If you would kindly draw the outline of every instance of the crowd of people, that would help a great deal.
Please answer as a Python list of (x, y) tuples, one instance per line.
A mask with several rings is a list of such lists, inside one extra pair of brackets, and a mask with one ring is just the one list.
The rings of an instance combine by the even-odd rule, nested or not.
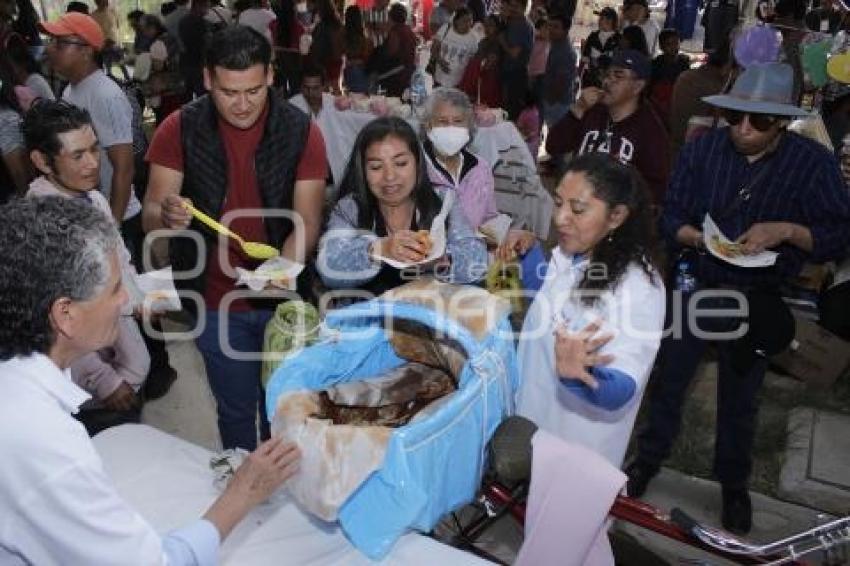
[[(260, 263), (237, 244), (203, 227), (191, 210), (221, 219), (246, 241), (269, 244), (288, 260), (305, 265), (293, 292), (311, 303), (325, 290), (350, 292), (349, 301), (381, 293), (426, 275), (449, 283), (481, 285), (494, 262), (519, 263), (530, 306), (516, 338), (520, 373), (518, 412), (564, 440), (583, 444), (627, 472), (629, 494), (639, 498), (668, 456), (679, 430), (686, 391), (709, 344), (718, 351), (718, 409), (714, 472), (722, 487), (722, 526), (738, 534), (750, 531), (753, 516), (748, 487), (758, 399), (770, 355), (783, 350), (795, 335), (781, 292), (807, 262), (841, 261), (850, 249), (850, 194), (836, 156), (822, 144), (788, 130), (792, 120), (812, 116), (801, 104), (800, 64), (791, 60), (737, 65), (731, 29), (698, 67), (681, 51), (678, 31), (658, 27), (645, 0), (599, 10), (597, 27), (575, 50), (569, 2), (504, 0), (496, 14), (475, 0), (441, 0), (425, 25), (415, 23), (405, 5), (378, 0), (368, 9), (318, 0), (265, 5), (261, 0), (239, 0), (232, 9), (203, 0), (163, 3), (161, 14), (129, 13), (133, 48), (122, 46), (119, 16), (104, 0), (93, 11), (73, 1), (61, 17), (41, 23), (27, 0), (0, 0), (0, 187), (8, 203), (0, 206), (0, 389), (0, 429), (22, 433), (0, 435), (8, 460), (0, 472), (0, 505), (15, 511), (0, 518), (0, 561), (110, 563), (134, 555), (141, 563), (207, 564), (234, 525), (297, 470), (298, 448), (271, 440), (259, 360), (239, 353), (259, 352), (280, 294), (238, 290), (233, 269), (254, 270)], [(168, 233), (168, 255), (214, 398), (222, 446), (253, 451), (233, 482), (199, 522), (161, 538), (118, 496), (86, 436), (118, 423), (138, 422), (143, 401), (163, 396), (177, 376), (158, 333), (162, 315), (131, 301), (126, 292), (149, 263), (144, 238)], [(476, 152), (478, 106), (502, 107), (528, 144), (531, 154), (554, 179), (553, 236), (542, 242), (516, 218), (501, 242), (483, 238), (483, 228), (500, 215), (493, 165)], [(403, 96), (419, 72), (434, 82), (414, 125), (401, 117), (379, 116), (360, 129), (341, 179), (332, 178), (319, 119), (342, 92)], [(778, 251), (774, 265), (744, 269), (706, 252), (705, 218), (733, 240), (739, 257)], [(841, 140), (849, 127), (841, 90), (823, 105), (826, 131)], [(806, 11), (784, 1), (759, 8), (766, 18), (803, 30)], [(819, 33), (841, 32), (828, 3), (805, 18)], [(649, 381), (647, 420), (630, 461), (625, 455)], [(847, 283), (824, 293), (834, 309), (846, 309)], [(445, 252), (433, 259), (430, 228), (444, 225)], [(134, 63), (133, 81), (111, 76), (122, 59)], [(145, 108), (155, 117), (152, 136), (144, 130)]]

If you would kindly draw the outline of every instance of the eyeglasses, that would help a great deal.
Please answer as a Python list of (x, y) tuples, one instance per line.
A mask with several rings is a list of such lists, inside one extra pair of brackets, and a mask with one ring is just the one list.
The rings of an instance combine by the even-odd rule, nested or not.
[(71, 45), (86, 47), (90, 45), (85, 42), (68, 39), (64, 37), (49, 36), (46, 40), (46, 45), (55, 45), (57, 48), (61, 49)]
[(760, 132), (765, 132), (769, 130), (780, 121), (780, 118), (774, 115), (744, 112), (733, 110), (724, 110), (724, 119), (732, 126), (740, 124), (747, 115), (749, 123), (754, 129)]

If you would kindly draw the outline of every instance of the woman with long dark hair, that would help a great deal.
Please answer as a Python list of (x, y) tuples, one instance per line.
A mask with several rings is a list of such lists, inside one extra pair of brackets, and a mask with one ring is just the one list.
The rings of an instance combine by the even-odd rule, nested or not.
[(371, 53), (372, 47), (366, 36), (364, 27), (362, 10), (355, 4), (346, 8), (345, 15), (344, 50), (345, 54), (344, 84), (349, 92), (362, 93), (367, 93), (369, 84), (368, 75), (365, 67)]
[(340, 187), (340, 195), (330, 214), (326, 233), (319, 245), (318, 269), (326, 286), (334, 288), (358, 288), (377, 294), (403, 283), (403, 271), (386, 263), (385, 258), (400, 264), (417, 265), (421, 269), (434, 269), (438, 278), (457, 283), (470, 283), (483, 277), (487, 267), (487, 256), (484, 241), (476, 237), (458, 203), (452, 205), (446, 220), (446, 254), (433, 265), (421, 265), (429, 254), (429, 238), (422, 233), (431, 229), (434, 220), (442, 209), (446, 191), (434, 189), (427, 175), (425, 161), (417, 135), (409, 124), (402, 119), (387, 117), (371, 121), (359, 134)]
[(554, 225), (559, 239), (548, 265), (532, 258), (543, 258), (538, 248), (525, 254), (522, 264), (524, 274), (543, 274), (542, 284), (524, 322), (518, 350), (522, 379), (518, 411), (552, 434), (595, 450), (617, 467), (621, 465), (645, 386), (658, 349), (665, 312), (665, 290), (653, 260), (655, 241), (648, 192), (636, 171), (601, 153), (581, 155), (571, 162), (555, 193)]

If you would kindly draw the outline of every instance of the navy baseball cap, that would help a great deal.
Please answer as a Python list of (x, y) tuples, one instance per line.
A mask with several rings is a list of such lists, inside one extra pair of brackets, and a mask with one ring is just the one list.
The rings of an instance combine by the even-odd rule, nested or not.
[(638, 51), (630, 49), (616, 51), (612, 59), (609, 67), (617, 67), (632, 70), (638, 79), (648, 80), (651, 75), (651, 64), (648, 57)]

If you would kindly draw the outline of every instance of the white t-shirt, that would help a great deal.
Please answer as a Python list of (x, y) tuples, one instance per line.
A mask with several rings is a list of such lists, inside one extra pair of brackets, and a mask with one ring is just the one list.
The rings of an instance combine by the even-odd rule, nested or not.
[(277, 19), (276, 15), (270, 10), (262, 8), (251, 8), (242, 12), (238, 18), (238, 24), (250, 27), (254, 29), (261, 34), (268, 40), (270, 44), (274, 43), (269, 25)]
[[(100, 190), (106, 198), (110, 200), (113, 168), (107, 153), (109, 147), (116, 145), (133, 143), (132, 108), (123, 90), (111, 79), (100, 70), (96, 71), (75, 85), (69, 84), (63, 92), (62, 99), (88, 111), (91, 117), (94, 129), (101, 147), (100, 174)], [(133, 217), (141, 212), (141, 206), (131, 186), (130, 197), (124, 217), (125, 220)]]
[(479, 35), (472, 29), (464, 35), (458, 34), (450, 23), (444, 25), (434, 37), (440, 42), (440, 56), (449, 66), (449, 72), (444, 72), (438, 63), (434, 76), (435, 80), (443, 86), (452, 87), (456, 86), (462, 78), (467, 65), (470, 60), (476, 53), (480, 39)]

